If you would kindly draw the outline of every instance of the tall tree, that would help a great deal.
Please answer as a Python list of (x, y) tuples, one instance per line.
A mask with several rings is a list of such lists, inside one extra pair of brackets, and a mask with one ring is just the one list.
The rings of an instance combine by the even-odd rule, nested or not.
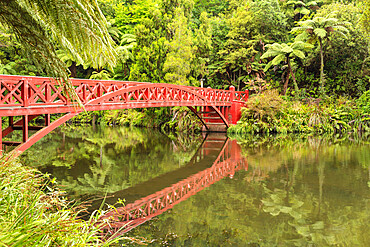
[(169, 47), (169, 52), (164, 63), (163, 68), (165, 75), (165, 79), (169, 82), (176, 84), (183, 85), (189, 85), (189, 82), (187, 78), (191, 71), (191, 63), (194, 58), (194, 53), (193, 42), (192, 37), (187, 25), (188, 19), (185, 17), (183, 8), (178, 8), (175, 10), (173, 22), (168, 25), (168, 30), (170, 31), (172, 38), (168, 43), (167, 41), (165, 45)]
[(362, 21), (362, 25), (367, 33), (370, 35), (370, 0), (364, 0), (363, 3), (364, 10), (363, 13)]
[(330, 33), (336, 32), (346, 37), (345, 33), (349, 32), (347, 28), (343, 25), (348, 25), (350, 22), (341, 22), (335, 18), (331, 18), (327, 17), (315, 17), (311, 20), (307, 20), (298, 22), (299, 26), (292, 29), (293, 32), (302, 30), (305, 31), (302, 35), (297, 36), (298, 39), (307, 39), (307, 33), (309, 37), (308, 42), (314, 42), (318, 41), (320, 49), (320, 91), (321, 95), (325, 95), (324, 82), (324, 62), (323, 45), (323, 41), (330, 38)]
[[(286, 39), (286, 17), (279, 5), (278, 1), (273, 0), (237, 1), (230, 2), (230, 6), (239, 6), (230, 13), (230, 17), (227, 19), (228, 29), (227, 38), (220, 47), (215, 60), (210, 62), (211, 76), (213, 80), (217, 80), (219, 85), (227, 82), (241, 88), (244, 87), (242, 83), (248, 79), (255, 79), (263, 76), (263, 70), (259, 61), (264, 49), (265, 43), (271, 43)], [(220, 30), (212, 30), (216, 34)]]

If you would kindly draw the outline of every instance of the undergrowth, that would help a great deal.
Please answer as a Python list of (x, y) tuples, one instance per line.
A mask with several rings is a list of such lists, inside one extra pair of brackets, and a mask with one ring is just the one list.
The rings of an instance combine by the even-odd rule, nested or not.
[(108, 246), (119, 240), (119, 238), (102, 240), (99, 227), (96, 223), (97, 216), (93, 216), (87, 221), (78, 218), (79, 208), (70, 204), (62, 195), (60, 191), (56, 189), (52, 189), (47, 182), (47, 177), (36, 170), (24, 166), (16, 159), (9, 156), (0, 157), (0, 246)]
[(365, 92), (359, 99), (355, 100), (344, 98), (339, 98), (335, 99), (328, 97), (324, 99), (309, 99), (298, 100), (285, 98), (279, 95), (277, 91), (273, 90), (268, 90), (262, 93), (252, 96), (247, 103), (247, 107), (242, 108), (242, 116), (237, 125), (229, 127), (228, 132), (240, 134), (247, 133), (339, 133), (366, 132), (370, 132), (370, 91)]

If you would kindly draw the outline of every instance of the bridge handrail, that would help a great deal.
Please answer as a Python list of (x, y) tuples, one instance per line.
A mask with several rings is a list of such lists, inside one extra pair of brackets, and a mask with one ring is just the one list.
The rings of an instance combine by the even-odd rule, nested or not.
[[(21, 76), (6, 75), (0, 75), (0, 107), (24, 107), (42, 105), (66, 105), (71, 104), (71, 100), (66, 95), (64, 91), (64, 87), (59, 84), (55, 79), (47, 77)], [(113, 92), (125, 88), (136, 87), (146, 85), (150, 85), (153, 83), (144, 82), (105, 80), (70, 79), (72, 86), (82, 102), (85, 103), (91, 100), (98, 98), (107, 93)], [(215, 89), (209, 88), (203, 88), (188, 86), (180, 86), (183, 88), (192, 91), (204, 97), (210, 102), (229, 102), (233, 101), (246, 102), (249, 92), (237, 91), (232, 87), (228, 90)], [(178, 89), (179, 85), (163, 84), (163, 88), (171, 91), (171, 86)]]

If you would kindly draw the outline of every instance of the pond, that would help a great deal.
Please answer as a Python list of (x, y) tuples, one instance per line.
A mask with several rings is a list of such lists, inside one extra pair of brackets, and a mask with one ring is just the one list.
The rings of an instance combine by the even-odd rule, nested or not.
[[(71, 198), (94, 199), (91, 209), (99, 207), (102, 198), (107, 197), (106, 202), (120, 208), (123, 200), (130, 223), (126, 225), (125, 236), (140, 238), (145, 238), (149, 246), (355, 246), (370, 246), (370, 138), (365, 136), (307, 136), (293, 135), (263, 136), (253, 135), (231, 139), (224, 134), (177, 135), (156, 130), (120, 127), (65, 127), (58, 129), (38, 142), (22, 156), (26, 164), (31, 164), (43, 172), (51, 173)], [(125, 216), (116, 219), (123, 224), (127, 224)], [(127, 242), (130, 246), (136, 244)]]

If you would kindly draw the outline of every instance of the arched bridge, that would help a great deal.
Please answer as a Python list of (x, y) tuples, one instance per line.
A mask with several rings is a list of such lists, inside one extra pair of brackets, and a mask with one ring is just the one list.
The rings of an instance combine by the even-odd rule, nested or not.
[[(243, 92), (237, 91), (232, 87), (228, 90), (223, 90), (159, 83), (153, 83), (75, 79), (71, 79), (72, 86), (84, 107), (80, 107), (65, 94), (62, 87), (53, 78), (21, 76), (0, 75), (0, 117), (8, 117), (9, 123), (6, 128), (1, 130), (0, 149), (5, 145), (17, 145), (15, 152), (19, 154), (27, 149), (47, 134), (73, 117), (84, 111), (92, 111), (137, 108), (181, 106), (186, 106), (200, 119), (207, 131), (223, 131), (231, 124), (236, 124), (240, 117), (240, 109), (248, 98), (248, 91)], [(2, 141), (4, 137), (16, 130), (22, 130), (22, 142)], [(44, 117), (44, 126), (29, 126), (29, 122), (38, 117)], [(66, 113), (55, 121), (50, 122), (50, 114)], [(39, 130), (34, 134), (29, 136), (29, 130)], [(17, 121), (13, 119), (17, 116), (23, 117)]]

